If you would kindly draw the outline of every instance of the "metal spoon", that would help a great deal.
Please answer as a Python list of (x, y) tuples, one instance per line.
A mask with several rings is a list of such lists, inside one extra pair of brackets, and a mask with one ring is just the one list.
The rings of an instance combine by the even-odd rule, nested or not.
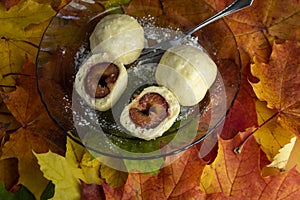
[(238, 11), (248, 7), (251, 6), (254, 0), (236, 0), (224, 9), (213, 16), (202, 22), (190, 30), (177, 37), (174, 39), (164, 41), (160, 43), (158, 43), (148, 48), (145, 48), (142, 52), (140, 56), (137, 61), (141, 64), (142, 63), (156, 62), (161, 56), (164, 51), (173, 46), (179, 45), (185, 37), (190, 35), (197, 31), (203, 27), (221, 18)]

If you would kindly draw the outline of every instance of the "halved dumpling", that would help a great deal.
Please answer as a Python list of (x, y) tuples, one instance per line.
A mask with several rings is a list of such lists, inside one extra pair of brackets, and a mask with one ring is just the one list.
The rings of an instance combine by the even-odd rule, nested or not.
[(174, 94), (165, 87), (150, 86), (146, 88), (131, 101), (124, 109), (121, 114), (120, 121), (123, 127), (128, 130), (130, 135), (143, 139), (148, 140), (154, 139), (163, 135), (163, 133), (169, 129), (175, 121), (180, 111), (180, 106)]
[(105, 111), (111, 108), (118, 100), (124, 91), (127, 85), (128, 76), (125, 68), (122, 63), (116, 62), (111, 62), (106, 54), (97, 54), (91, 56), (80, 68), (77, 72), (74, 85), (77, 92), (85, 101), (88, 105), (97, 110), (101, 111)]
[(144, 31), (142, 27), (135, 18), (124, 14), (113, 14), (105, 17), (97, 24), (93, 32), (90, 37), (90, 45), (92, 53), (101, 53), (105, 52), (111, 54), (113, 58), (124, 64), (129, 64), (136, 60), (139, 56), (141, 52), (144, 47), (145, 38), (144, 37)]
[(177, 98), (180, 104), (184, 106), (192, 106), (200, 102), (204, 97), (207, 91), (211, 86), (215, 80), (217, 73), (217, 67), (213, 60), (203, 51), (195, 47), (188, 45), (181, 45), (172, 47), (165, 52), (160, 61), (157, 68), (155, 75), (156, 80), (158, 84), (164, 86), (173, 91)]

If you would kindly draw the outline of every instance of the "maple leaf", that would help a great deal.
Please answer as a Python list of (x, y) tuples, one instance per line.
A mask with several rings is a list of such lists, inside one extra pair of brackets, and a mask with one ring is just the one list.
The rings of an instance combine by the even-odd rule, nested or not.
[(94, 184), (88, 184), (82, 181), (81, 180), (82, 190), (82, 195), (81, 199), (84, 200), (103, 200), (107, 199), (105, 197), (104, 191), (102, 187), (102, 186)]
[(207, 165), (204, 169), (201, 178), (201, 190), (206, 193), (208, 198), (213, 199), (219, 197), (241, 199), (291, 199), (299, 197), (300, 193), (300, 174), (294, 169), (282, 174), (278, 174), (273, 176), (262, 177), (261, 172), (261, 160), (260, 147), (252, 134), (252, 130), (240, 133), (231, 140), (219, 140), (219, 146), (218, 155), (214, 162), (210, 165)]
[[(32, 150), (39, 153), (46, 152), (50, 149), (55, 152), (62, 154), (64, 151), (65, 135), (61, 130), (56, 127), (48, 115), (40, 100), (36, 87), (35, 66), (27, 57), (24, 66), (23, 74), (17, 79), (16, 90), (9, 93), (2, 93), (1, 96), (4, 102), (9, 110), (15, 118), (22, 126), (14, 132), (9, 135), (9, 140), (5, 142), (2, 148), (2, 152), (1, 159), (17, 158), (18, 160), (19, 179), (18, 183), (22, 184), (28, 188), (38, 199), (48, 182), (41, 173), (37, 164), (36, 159), (32, 153)], [(40, 184), (36, 184), (37, 181)]]
[(256, 107), (258, 122), (258, 127), (255, 131), (254, 135), (257, 140), (260, 144), (262, 149), (266, 154), (269, 160), (272, 161), (274, 157), (282, 147), (290, 141), (290, 140), (294, 135), (292, 132), (286, 129), (279, 125), (277, 120), (275, 116), (279, 113), (275, 110), (268, 109), (265, 102), (262, 102), (258, 100), (256, 102)]
[(75, 166), (69, 164), (65, 159), (65, 158), (49, 151), (48, 153), (40, 154), (35, 154), (38, 160), (38, 162), (45, 177), (50, 180), (55, 184), (55, 193), (52, 199), (80, 199), (81, 194), (80, 193), (80, 178), (84, 178), (81, 170)]
[(116, 188), (120, 187), (124, 185), (128, 177), (128, 173), (121, 171), (116, 170), (105, 165), (101, 165), (100, 170), (101, 178), (105, 180), (105, 184), (106, 183), (115, 188)]
[(50, 18), (55, 15), (55, 11), (51, 8), (50, 4), (41, 4), (36, 2), (32, 0), (22, 1), (8, 10), (0, 3), (0, 26), (5, 28), (0, 28), (0, 55), (2, 59), (0, 66), (0, 85), (7, 85), (11, 86), (15, 84), (14, 81), (14, 77), (12, 74), (20, 72), (22, 66), (24, 62), (24, 55), (27, 54), (31, 60), (34, 60), (36, 56), (39, 42), (44, 31), (48, 24)]
[(159, 16), (163, 14), (161, 2), (158, 0), (150, 0), (146, 1), (138, 0), (131, 0), (128, 6), (123, 6), (125, 12), (132, 14), (137, 17), (141, 17), (150, 15), (153, 16)]
[[(6, 140), (7, 138), (7, 133), (12, 132), (16, 130), (20, 127), (20, 124), (14, 117), (7, 108), (5, 104), (4, 103), (0, 97), (0, 133), (0, 140), (2, 145)], [(1, 149), (0, 151), (1, 153)]]
[(273, 167), (285, 170), (287, 171), (295, 167), (298, 171), (299, 173), (300, 171), (300, 158), (298, 154), (300, 146), (300, 143), (299, 138), (295, 137), (293, 137), (290, 142), (291, 143), (286, 144), (283, 148), (280, 149), (278, 154), (274, 157), (274, 161), (267, 167)]
[(199, 178), (202, 172), (205, 162), (198, 158), (198, 151), (196, 147), (192, 147), (192, 148), (186, 151), (176, 160), (172, 164), (161, 169), (157, 177), (151, 174), (131, 173), (128, 178), (126, 183), (123, 187), (119, 188), (113, 188), (107, 184), (103, 184), (103, 188), (105, 192), (107, 199), (203, 199), (203, 194), (199, 190)]
[[(40, 4), (32, 0), (27, 0), (29, 1), (22, 1), (16, 6), (15, 6), (8, 11), (1, 12), (0, 18), (1, 20), (0, 21), (2, 26), (6, 27), (5, 29), (1, 29), (1, 36), (7, 38), (20, 40), (24, 38), (26, 30), (27, 27), (32, 24), (38, 24), (43, 22), (47, 20), (52, 16), (55, 14), (55, 13), (49, 4)], [(35, 12), (35, 15), (31, 14)], [(4, 7), (0, 7), (2, 10), (3, 8)], [(9, 29), (12, 28), (14, 29)]]
[(268, 63), (260, 62), (256, 59), (254, 64), (251, 67), (252, 74), (259, 79), (259, 82), (252, 84), (255, 93), (260, 100), (267, 102), (267, 107), (278, 112), (276, 116), (280, 124), (284, 127), (292, 131), (296, 134), (300, 134), (300, 95), (299, 91), (300, 83), (300, 56), (299, 58), (300, 50), (300, 46), (296, 40), (288, 40), (281, 44), (274, 43), (273, 50)]
[(55, 186), (55, 193), (53, 199), (80, 199), (81, 195), (81, 180), (88, 184), (100, 184), (99, 172), (100, 162), (96, 159), (91, 159), (91, 156), (87, 150), (82, 146), (70, 139), (67, 139), (67, 145), (66, 156), (64, 157), (50, 151), (46, 153), (39, 154), (35, 153), (34, 154), (38, 160), (41, 169), (45, 177), (53, 182)]
[[(298, 22), (300, 18), (300, 3), (296, 0), (289, 0), (285, 1), (275, 0), (267, 0), (265, 1), (254, 1), (251, 7), (233, 14), (225, 18), (225, 20), (233, 32), (237, 40), (238, 45), (242, 53), (246, 54), (250, 60), (255, 56), (262, 61), (267, 61), (272, 50), (271, 46), (273, 39), (282, 39), (284, 40), (293, 38), (296, 34), (299, 40), (299, 33), (300, 27)], [(205, 0), (217, 10), (223, 9), (229, 2), (227, 1)]]
[[(162, 1), (158, 0), (149, 1), (135, 0), (131, 0), (128, 6), (123, 6), (125, 13), (131, 15), (135, 17), (140, 18), (147, 16), (154, 16), (157, 24), (161, 26), (180, 28), (181, 30), (186, 31), (193, 27), (202, 21), (208, 18), (213, 11), (205, 2), (201, 1), (195, 1), (191, 0), (181, 1), (166, 0)], [(216, 33), (211, 32), (211, 37), (215, 38)], [(219, 37), (218, 40), (224, 39), (224, 37)], [(196, 32), (195, 35), (199, 35)], [(223, 36), (225, 36), (224, 33), (223, 31)]]
[(229, 139), (236, 135), (238, 132), (246, 130), (248, 127), (257, 126), (257, 120), (255, 102), (255, 98), (252, 97), (250, 92), (249, 92), (252, 88), (250, 84), (245, 80), (243, 79), (240, 87), (241, 87), (237, 97), (235, 100), (233, 105), (228, 115), (225, 120), (225, 123), (220, 136), (224, 139)]
[(11, 159), (6, 159), (0, 160), (0, 182), (4, 183), (5, 187), (7, 190), (11, 190), (13, 187), (18, 181), (19, 176), (18, 171), (18, 163), (17, 159), (13, 158), (9, 158)]

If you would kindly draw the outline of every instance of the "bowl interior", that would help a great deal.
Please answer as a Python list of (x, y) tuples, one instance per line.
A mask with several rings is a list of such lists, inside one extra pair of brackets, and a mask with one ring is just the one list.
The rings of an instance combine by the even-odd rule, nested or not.
[[(86, 147), (94, 152), (111, 157), (134, 159), (147, 159), (161, 157), (179, 152), (201, 141), (216, 129), (223, 120), (230, 109), (239, 89), (241, 67), (239, 54), (234, 36), (224, 21), (220, 20), (205, 27), (192, 36), (193, 43), (197, 39), (198, 44), (202, 46), (218, 66), (218, 73), (216, 81), (209, 90), (205, 98), (198, 105), (191, 108), (182, 108), (181, 116), (163, 136), (153, 140), (147, 141), (129, 136), (123, 132), (117, 119), (124, 104), (119, 102), (111, 109), (105, 112), (96, 111), (88, 107), (74, 90), (73, 85), (76, 73), (84, 61), (90, 56), (89, 37), (95, 26), (104, 16), (114, 13), (125, 13), (134, 17), (141, 23), (145, 30), (146, 36), (150, 44), (157, 42), (153, 37), (172, 37), (182, 31), (186, 31), (215, 13), (215, 11), (201, 0), (194, 5), (185, 4), (181, 1), (160, 5), (132, 2), (128, 6), (112, 8), (105, 8), (102, 4), (85, 1), (73, 1), (58, 12), (49, 25), (41, 40), (37, 61), (37, 79), (40, 96), (49, 114), (56, 124), (72, 138), (78, 138)], [(128, 68), (129, 82), (134, 83), (142, 82), (141, 86), (156, 84), (152, 77), (155, 70), (155, 65), (147, 65), (140, 74), (135, 72), (140, 68), (136, 67)], [(127, 89), (122, 97), (125, 101), (131, 98), (133, 92)], [(151, 31), (155, 30), (155, 36)]]

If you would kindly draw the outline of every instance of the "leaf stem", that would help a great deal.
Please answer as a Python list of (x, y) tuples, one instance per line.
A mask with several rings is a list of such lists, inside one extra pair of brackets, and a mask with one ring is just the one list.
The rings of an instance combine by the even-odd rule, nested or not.
[(247, 136), (239, 147), (236, 148), (240, 148), (247, 142), (250, 137), (251, 136), (257, 131), (261, 128), (266, 124), (276, 117), (279, 113), (277, 112), (274, 114), (269, 118), (261, 124), (256, 128), (255, 127), (255, 131), (254, 129), (253, 132)]

